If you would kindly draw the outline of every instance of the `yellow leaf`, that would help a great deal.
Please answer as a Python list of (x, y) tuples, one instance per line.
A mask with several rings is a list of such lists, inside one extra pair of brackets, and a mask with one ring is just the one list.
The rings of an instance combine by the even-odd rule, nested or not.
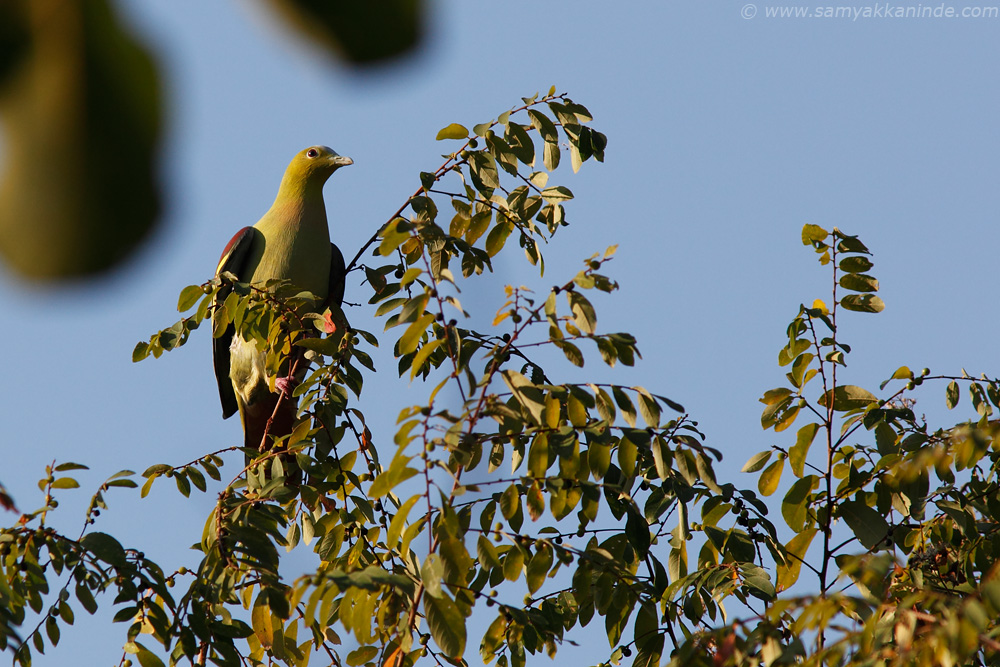
[(560, 410), (561, 406), (558, 398), (551, 392), (546, 396), (544, 413), (546, 425), (550, 428), (554, 429), (558, 428), (560, 420)]
[(567, 403), (567, 410), (570, 421), (574, 427), (582, 427), (586, 425), (588, 420), (588, 413), (586, 408), (581, 401), (572, 394), (570, 394)]
[(789, 556), (785, 564), (778, 564), (776, 576), (777, 583), (776, 588), (779, 592), (787, 589), (795, 583), (799, 576), (803, 560), (818, 529), (814, 527), (805, 530), (794, 537), (786, 544), (785, 548)]
[(497, 314), (492, 323), (492, 326), (496, 326), (503, 322), (506, 318), (510, 316), (512, 311), (508, 310), (499, 310)]
[(252, 611), (251, 618), (254, 631), (263, 648), (270, 649), (273, 644), (274, 635), (271, 614), (265, 600), (261, 595), (258, 599)]
[(411, 370), (410, 379), (412, 380), (421, 370), (428, 358), (434, 350), (445, 342), (443, 338), (437, 340), (433, 340), (424, 345), (416, 354), (411, 364)]
[(779, 459), (767, 467), (761, 474), (758, 481), (758, 488), (762, 495), (766, 496), (770, 496), (777, 490), (784, 464), (784, 459)]

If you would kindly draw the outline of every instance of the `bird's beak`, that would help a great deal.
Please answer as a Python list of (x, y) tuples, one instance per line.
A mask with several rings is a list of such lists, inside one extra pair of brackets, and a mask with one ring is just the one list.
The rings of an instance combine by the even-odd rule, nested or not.
[(345, 156), (335, 155), (331, 157), (330, 163), (335, 167), (340, 167), (354, 164), (352, 158)]

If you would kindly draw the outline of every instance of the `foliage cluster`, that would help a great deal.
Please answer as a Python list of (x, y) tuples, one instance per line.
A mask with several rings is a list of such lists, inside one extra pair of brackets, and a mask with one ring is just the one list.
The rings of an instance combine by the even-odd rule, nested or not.
[[(230, 324), (265, 350), (274, 369), (297, 348), (309, 350), (315, 368), (295, 390), (300, 419), (292, 434), (223, 477), (228, 447), (184, 464), (156, 464), (145, 471), (140, 496), (169, 478), (181, 494), (219, 492), (200, 538), (198, 562), (171, 570), (92, 527), (111, 487), (139, 487), (129, 470), (116, 474), (94, 495), (83, 532), (74, 539), (46, 527), (58, 490), (74, 487), (73, 464), (52, 465), (41, 483), (45, 504), (0, 533), (0, 644), (24, 667), (74, 621), (75, 608), (94, 612), (101, 594), (112, 594), (116, 621), (127, 625), (125, 651), (146, 667), (169, 664), (403, 665), (464, 663), (474, 646), (484, 664), (519, 666), (538, 654), (553, 656), (590, 624), (600, 624), (610, 646), (598, 663), (644, 665), (982, 665), (998, 661), (1000, 505), (998, 490), (1000, 382), (898, 369), (876, 393), (842, 381), (851, 347), (837, 336), (843, 311), (881, 312), (869, 249), (856, 237), (807, 224), (802, 237), (832, 274), (831, 299), (798, 308), (777, 359), (787, 371), (783, 385), (763, 393), (762, 428), (781, 434), (805, 417), (789, 446), (782, 440), (749, 460), (743, 470), (757, 475), (756, 491), (717, 478), (713, 466), (722, 458), (679, 404), (641, 386), (560, 381), (560, 376), (594, 356), (609, 367), (634, 364), (641, 358), (633, 335), (599, 329), (594, 295), (618, 290), (608, 271), (615, 248), (586, 259), (582, 270), (542, 293), (512, 285), (488, 329), (469, 328), (459, 286), (491, 270), (494, 256), (517, 247), (544, 274), (543, 248), (565, 224), (570, 190), (549, 180), (567, 153), (574, 172), (590, 159), (603, 160), (606, 143), (586, 108), (552, 90), (471, 129), (452, 123), (437, 138), (461, 142), (353, 258), (386, 332), (392, 330), (400, 380), (426, 388), (426, 399), (402, 411), (392, 438), (371, 432), (361, 398), (380, 336), (351, 326), (337, 312), (300, 317), (295, 286), (241, 284), (225, 274), (181, 291), (178, 308), (189, 315), (135, 347), (135, 361), (178, 348), (215, 308), (217, 336)], [(975, 417), (953, 426), (932, 429), (913, 409), (917, 388), (941, 380), (952, 408), (965, 386)], [(297, 548), (315, 552), (314, 569), (298, 577), (282, 569), (282, 554)], [(786, 469), (790, 471), (777, 526), (769, 515)], [(474, 611), (485, 632), (469, 637)], [(29, 614), (40, 620), (22, 638)]]

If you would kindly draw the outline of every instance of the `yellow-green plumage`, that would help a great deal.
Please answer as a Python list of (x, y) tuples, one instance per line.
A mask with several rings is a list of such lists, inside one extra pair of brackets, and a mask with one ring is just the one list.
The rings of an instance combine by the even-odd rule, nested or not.
[[(297, 288), (313, 293), (325, 304), (339, 306), (343, 295), (344, 263), (339, 250), (330, 241), (322, 189), (329, 176), (339, 167), (352, 164), (352, 160), (338, 155), (329, 147), (313, 146), (298, 153), (288, 166), (273, 205), (257, 223), (238, 232), (223, 253), (216, 273), (229, 271), (242, 281), (263, 286), (269, 279), (287, 280)], [(225, 418), (239, 410), (244, 429), (245, 447), (257, 449), (264, 445), (264, 435), (283, 436), (290, 431), (294, 414), (294, 402), (287, 398), (276, 412), (280, 394), (272, 391), (264, 367), (264, 355), (234, 332), (231, 326), (226, 334), (216, 340), (214, 348), (215, 366)]]

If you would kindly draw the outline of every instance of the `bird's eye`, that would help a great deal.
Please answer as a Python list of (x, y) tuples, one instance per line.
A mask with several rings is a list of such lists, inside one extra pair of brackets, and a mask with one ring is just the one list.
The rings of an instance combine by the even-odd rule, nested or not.
[(320, 154), (319, 153), (316, 149), (312, 148), (307, 151), (306, 155), (310, 158), (314, 158), (318, 156)]

